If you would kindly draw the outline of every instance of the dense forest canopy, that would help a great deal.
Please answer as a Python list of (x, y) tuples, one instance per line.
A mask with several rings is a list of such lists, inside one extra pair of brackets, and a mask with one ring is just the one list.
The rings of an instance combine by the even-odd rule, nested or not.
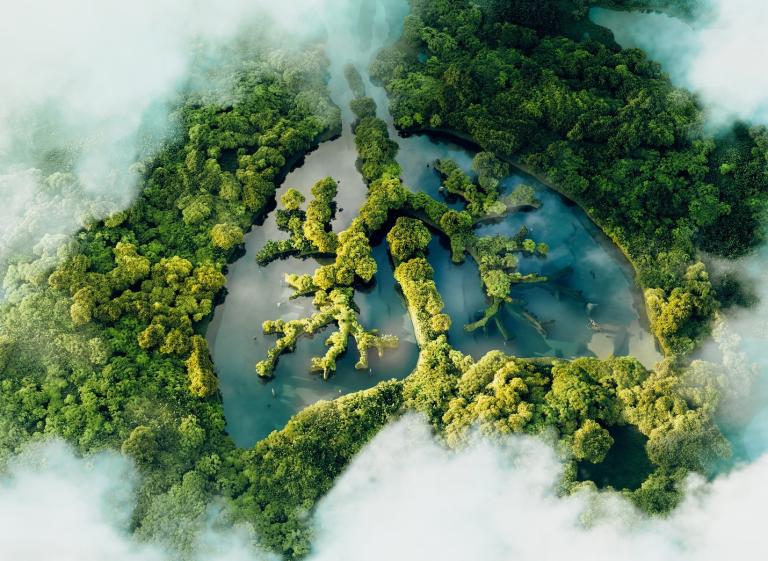
[(339, 112), (328, 99), (324, 81), (327, 61), (319, 49), (298, 54), (272, 53), (265, 44), (221, 71), (234, 88), (232, 103), (211, 102), (217, 95), (189, 95), (174, 116), (185, 133), (146, 164), (141, 196), (131, 208), (100, 223), (90, 224), (58, 252), (61, 264), (47, 272), (45, 259), (12, 265), (3, 281), (6, 297), (2, 312), (2, 392), (0, 398), (3, 455), (7, 455), (30, 438), (46, 435), (62, 435), (83, 450), (120, 449), (137, 463), (144, 476), (135, 518), (140, 534), (162, 536), (177, 501), (185, 501), (185, 517), (202, 516), (209, 495), (237, 496), (246, 488), (241, 456), (226, 435), (216, 376), (202, 331), (225, 284), (224, 266), (236, 256), (244, 233), (270, 206), (276, 185), (294, 160), (339, 129)]
[(654, 330), (668, 354), (685, 355), (707, 331), (717, 306), (716, 289), (703, 266), (698, 263), (700, 249), (729, 257), (741, 255), (762, 239), (761, 221), (765, 204), (765, 129), (739, 126), (714, 139), (702, 131), (703, 113), (692, 94), (673, 87), (658, 65), (636, 50), (619, 50), (591, 39), (579, 41), (513, 23), (521, 16), (467, 2), (415, 2), (399, 45), (380, 54), (372, 69), (375, 77), (384, 83), (392, 97), (392, 110), (398, 126), (406, 133), (441, 129), (468, 136), (484, 149), (546, 178), (552, 185), (579, 203), (606, 233), (623, 249), (637, 269), (640, 286), (644, 287)]
[[(321, 327), (335, 324), (326, 355), (315, 358), (311, 367), (329, 378), (353, 338), (364, 369), (369, 348), (384, 352), (397, 342), (358, 321), (353, 294), (377, 274), (370, 240), (383, 236), (421, 348), (418, 366), (408, 378), (308, 408), (251, 449), (237, 449), (227, 436), (216, 374), (203, 336), (214, 305), (224, 295), (226, 264), (239, 257), (245, 233), (276, 205), (275, 188), (302, 155), (340, 132), (340, 112), (327, 95), (328, 60), (316, 49), (293, 54), (263, 49), (228, 69), (235, 93), (231, 103), (193, 94), (184, 98), (175, 116), (182, 135), (143, 165), (142, 193), (131, 209), (87, 226), (58, 251), (59, 264), (51, 271), (49, 257), (13, 264), (4, 280), (5, 299), (0, 312), (0, 452), (5, 458), (31, 439), (62, 435), (82, 452), (117, 448), (134, 461), (143, 475), (133, 525), (139, 536), (161, 538), (183, 550), (212, 497), (224, 497), (235, 518), (253, 523), (263, 544), (292, 558), (310, 551), (309, 513), (360, 448), (385, 424), (408, 409), (423, 413), (448, 446), (461, 446), (473, 425), (489, 436), (517, 432), (555, 434), (567, 462), (563, 490), (592, 485), (581, 468), (606, 462), (615, 439), (628, 430), (639, 436), (649, 468), (630, 489), (610, 481), (647, 513), (666, 513), (680, 500), (680, 483), (691, 470), (708, 474), (714, 463), (728, 457), (730, 447), (716, 425), (721, 373), (712, 366), (688, 360), (733, 285), (714, 283), (700, 257), (702, 250), (728, 257), (744, 254), (759, 240), (765, 201), (768, 132), (739, 125), (715, 138), (702, 132), (702, 109), (692, 94), (676, 88), (644, 53), (583, 36), (585, 10), (594, 2), (414, 0), (399, 42), (378, 54), (371, 73), (389, 92), (395, 124), (404, 135), (439, 131), (457, 135), (480, 146), (471, 178), (449, 159), (434, 163), (446, 190), (464, 202), (459, 211), (402, 183), (396, 145), (359, 76), (348, 70), (359, 171), (368, 186), (367, 200), (348, 229), (334, 233), (330, 227), (338, 185), (330, 178), (313, 185), (311, 201), (290, 189), (280, 201), (276, 220), (289, 238), (267, 244), (257, 256), (262, 265), (283, 257), (324, 257), (314, 274), (288, 278), (298, 297), (312, 297), (318, 312), (302, 320), (265, 322), (264, 331), (279, 337), (257, 369), (260, 376), (271, 377), (281, 354)], [(652, 373), (631, 358), (561, 360), (512, 357), (495, 350), (476, 361), (452, 348), (446, 335), (451, 322), (435, 282), (427, 247), (434, 234), (449, 243), (453, 261), (474, 260), (488, 301), (483, 326), (508, 302), (512, 284), (547, 280), (518, 272), (518, 255), (545, 257), (550, 249), (522, 232), (518, 237), (478, 237), (477, 223), (538, 205), (530, 187), (502, 196), (499, 184), (512, 165), (528, 170), (579, 203), (632, 260), (665, 358)], [(689, 3), (617, 0), (610, 5), (663, 9), (690, 16)]]

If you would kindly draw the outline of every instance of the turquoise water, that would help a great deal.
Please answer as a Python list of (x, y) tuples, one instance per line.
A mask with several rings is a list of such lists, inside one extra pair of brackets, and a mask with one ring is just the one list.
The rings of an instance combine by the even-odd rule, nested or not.
[[(511, 296), (524, 303), (526, 312), (534, 314), (545, 328), (542, 334), (513, 307), (499, 315), (509, 339), (493, 324), (485, 331), (467, 333), (462, 326), (477, 319), (486, 305), (475, 264), (469, 260), (460, 266), (452, 263), (444, 241), (436, 236), (429, 247), (429, 259), (435, 270), (435, 281), (454, 323), (448, 335), (454, 347), (477, 358), (493, 348), (520, 356), (556, 356), (560, 357), (634, 355), (650, 366), (660, 357), (641, 318), (642, 300), (631, 279), (631, 271), (623, 257), (577, 207), (529, 177), (514, 173), (503, 182), (507, 190), (524, 181), (535, 188), (543, 208), (532, 212), (516, 214), (501, 222), (480, 227), (480, 234), (514, 234), (525, 224), (534, 239), (548, 243), (552, 249), (548, 259), (521, 259), (521, 271), (557, 276), (557, 280), (539, 287), (516, 288)], [(308, 316), (313, 310), (310, 299), (289, 300), (292, 291), (284, 282), (285, 273), (311, 273), (319, 264), (314, 260), (285, 259), (260, 268), (253, 256), (269, 240), (287, 236), (277, 230), (273, 213), (246, 235), (244, 256), (228, 267), (226, 300), (217, 307), (206, 334), (220, 381), (228, 432), (239, 446), (250, 446), (272, 431), (283, 427), (292, 415), (315, 402), (371, 387), (382, 380), (408, 376), (419, 357), (412, 326), (392, 275), (392, 268), (384, 242), (373, 249), (380, 270), (374, 283), (354, 296), (364, 326), (399, 336), (401, 342), (398, 350), (388, 351), (383, 359), (372, 356), (369, 371), (354, 370), (357, 359), (354, 345), (338, 363), (337, 374), (327, 381), (309, 371), (310, 357), (324, 354), (324, 342), (333, 327), (311, 339), (301, 339), (294, 353), (282, 355), (273, 380), (263, 381), (256, 374), (253, 365), (264, 357), (275, 336), (263, 336), (260, 325), (267, 319), (294, 319)], [(339, 181), (338, 210), (333, 226), (338, 233), (350, 223), (365, 199), (366, 187), (355, 167), (356, 154), (347, 107), (351, 98), (343, 77), (343, 67), (350, 61), (357, 66), (400, 148), (398, 157), (406, 185), (441, 198), (439, 178), (430, 165), (437, 158), (452, 158), (468, 171), (474, 154), (471, 149), (448, 140), (425, 136), (397, 137), (387, 110), (385, 91), (369, 83), (366, 65), (374, 51), (372, 45), (380, 45), (399, 31), (388, 24), (398, 19), (380, 9), (375, 16), (369, 51), (350, 54), (349, 48), (330, 40), (331, 74), (329, 86), (333, 100), (342, 108), (343, 131), (340, 137), (325, 143), (309, 155), (287, 176), (276, 196), (293, 186), (307, 195), (313, 183), (329, 175)], [(338, 40), (349, 42), (349, 35)]]
[[(533, 187), (542, 205), (538, 210), (514, 214), (497, 223), (482, 226), (477, 230), (480, 235), (504, 234), (512, 237), (525, 225), (533, 239), (547, 243), (552, 248), (547, 258), (531, 257), (521, 258), (519, 271), (547, 276), (552, 281), (539, 285), (521, 285), (513, 289), (511, 296), (524, 307), (507, 307), (499, 316), (508, 338), (491, 322), (486, 331), (466, 332), (463, 326), (478, 319), (486, 305), (476, 265), (470, 260), (458, 266), (452, 263), (445, 240), (434, 239), (430, 247), (429, 259), (435, 270), (435, 281), (446, 303), (446, 310), (454, 320), (448, 337), (455, 347), (478, 358), (490, 350), (499, 349), (520, 356), (551, 356), (560, 357), (633, 355), (649, 367), (661, 358), (645, 325), (642, 297), (633, 282), (631, 268), (622, 255), (577, 206), (531, 177), (515, 172), (501, 183), (507, 193), (523, 182)], [(442, 197), (436, 172), (425, 165), (438, 157), (452, 157), (468, 172), (474, 152), (447, 140), (420, 136), (400, 140), (401, 152), (409, 155), (406, 161), (401, 160), (404, 178), (409, 187), (417, 186), (435, 197)], [(545, 330), (545, 335), (522, 315), (527, 311), (536, 317)], [(423, 180), (424, 175), (431, 175), (427, 182)]]

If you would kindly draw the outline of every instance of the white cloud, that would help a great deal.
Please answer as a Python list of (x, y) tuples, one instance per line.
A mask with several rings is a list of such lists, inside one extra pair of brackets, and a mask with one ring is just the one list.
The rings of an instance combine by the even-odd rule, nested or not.
[[(45, 236), (61, 239), (80, 228), (87, 217), (102, 218), (129, 205), (136, 194), (137, 174), (130, 168), (139, 156), (146, 157), (168, 133), (168, 107), (189, 75), (197, 45), (223, 45), (246, 26), (261, 22), (270, 32), (282, 28), (281, 47), (290, 48), (319, 27), (318, 22), (330, 0), (297, 0), (279, 3), (264, 0), (140, 0), (124, 3), (93, 0), (33, 0), (3, 3), (0, 9), (0, 189), (4, 202), (0, 209), (0, 273), (9, 259), (26, 254)], [(44, 177), (57, 170), (73, 174), (46, 182)]]
[[(247, 3), (236, 2), (228, 17), (215, 17), (223, 2), (199, 0), (193, 4), (176, 0), (143, 0), (127, 3), (103, 2), (92, 0), (33, 0), (4, 4), (0, 12), (0, 146), (0, 190), (4, 199), (0, 212), (0, 264), (17, 254), (26, 254), (44, 236), (69, 234), (80, 227), (87, 216), (101, 218), (128, 205), (135, 195), (136, 174), (128, 168), (146, 148), (147, 135), (158, 139), (166, 133), (168, 103), (188, 70), (192, 53), (190, 42), (196, 37), (212, 40), (224, 38), (239, 28)], [(66, 163), (45, 164), (52, 151), (68, 154)], [(46, 174), (56, 171), (71, 171), (73, 175), (45, 182), (41, 167)]]
[(639, 514), (630, 504), (616, 494), (587, 491), (568, 497), (558, 497), (555, 492), (560, 466), (550, 446), (531, 437), (515, 436), (501, 446), (478, 440), (465, 450), (451, 453), (435, 442), (423, 420), (408, 416), (385, 430), (359, 455), (318, 508), (314, 561), (374, 561), (440, 559), (447, 561), (477, 559), (488, 561), (528, 561), (570, 559), (577, 561), (702, 561), (736, 559), (747, 561), (764, 559), (768, 546), (762, 529), (768, 494), (764, 481), (768, 473), (768, 457), (708, 484), (693, 481), (686, 502), (667, 520), (653, 520)]
[[(0, 480), (0, 559), (11, 561), (169, 561), (180, 556), (155, 544), (139, 543), (130, 533), (130, 518), (135, 506), (135, 486), (138, 476), (129, 461), (119, 454), (104, 452), (83, 458), (75, 456), (70, 447), (61, 441), (55, 440), (32, 445), (10, 462), (8, 470)], [(200, 561), (276, 561), (276, 556), (268, 555), (254, 547), (254, 534), (243, 527), (223, 526), (212, 513), (199, 523), (199, 530), (194, 537), (194, 553), (185, 559)]]
[(590, 15), (594, 22), (612, 28), (619, 43), (625, 46), (635, 46), (641, 48), (663, 64), (676, 84), (697, 91), (711, 111), (711, 122), (716, 125), (722, 125), (735, 118), (768, 124), (768, 75), (761, 70), (760, 63), (768, 57), (768, 44), (765, 40), (765, 31), (768, 27), (768, 4), (763, 0), (712, 0), (710, 13), (693, 27), (679, 20), (659, 14), (625, 13), (594, 9)]
[(128, 532), (128, 521), (132, 508), (134, 474), (126, 461), (114, 454), (103, 454), (84, 460), (75, 458), (69, 448), (61, 442), (53, 442), (31, 448), (13, 461), (8, 474), (0, 486), (0, 558), (15, 561), (158, 561), (163, 558), (157, 550), (134, 543)]
[[(694, 482), (683, 505), (667, 520), (649, 520), (615, 494), (588, 492), (558, 498), (555, 487), (561, 467), (549, 444), (527, 437), (511, 437), (503, 446), (476, 440), (468, 449), (451, 453), (438, 445), (421, 419), (408, 417), (384, 430), (358, 457), (319, 506), (313, 561), (443, 560), (526, 561), (550, 559), (652, 561), (759, 560), (768, 552), (761, 527), (768, 502), (768, 456), (710, 483)], [(36, 0), (0, 9), (0, 190), (5, 200), (0, 212), (0, 262), (13, 251), (28, 249), (46, 235), (71, 233), (94, 203), (124, 207), (135, 194), (134, 180), (127, 171), (141, 145), (140, 116), (170, 100), (189, 69), (189, 44), (197, 35), (222, 41), (269, 2), (139, 0), (121, 7), (108, 2)], [(0, 484), (0, 558), (16, 561), (163, 561), (168, 557), (160, 548), (136, 542), (129, 533), (129, 518), (134, 505), (133, 472), (121, 456), (106, 453), (79, 460), (60, 442), (35, 448), (13, 462)], [(670, 67), (675, 79), (697, 90), (722, 118), (735, 116), (768, 122), (768, 80), (755, 65), (768, 54), (762, 31), (768, 28), (768, 6), (759, 1), (720, 0), (720, 17), (703, 29), (644, 27), (639, 19), (627, 29), (636, 42), (660, 58), (680, 58), (680, 64)], [(84, 191), (57, 176), (45, 187), (34, 156), (44, 149), (64, 144), (79, 148), (75, 170)], [(242, 535), (208, 531), (200, 538), (199, 558), (220, 561), (252, 561), (259, 558)], [(301, 0), (273, 6), (272, 15), (297, 34), (314, 29), (324, 0)], [(764, 450), (768, 439), (758, 418), (751, 433), (756, 457)], [(754, 337), (754, 324), (745, 320), (740, 329)], [(343, 36), (336, 44), (351, 49)], [(761, 342), (752, 357), (761, 356)]]
[[(317, 509), (314, 547), (308, 561), (422, 561), (426, 559), (504, 561), (531, 561), (569, 559), (576, 561), (716, 561), (730, 559), (762, 561), (768, 549), (762, 526), (768, 502), (768, 456), (708, 483), (695, 479), (689, 481), (686, 501), (667, 519), (651, 519), (637, 512), (626, 500), (614, 493), (587, 490), (567, 497), (557, 496), (557, 481), (562, 469), (550, 443), (528, 436), (513, 436), (498, 444), (477, 438), (461, 451), (449, 451), (435, 440), (424, 420), (412, 414), (384, 429), (355, 459)], [(64, 443), (54, 441), (32, 447), (11, 462), (9, 470), (0, 480), (0, 558), (21, 561), (166, 561), (175, 557), (156, 545), (137, 543), (127, 529), (134, 502), (135, 473), (123, 457), (109, 452), (78, 459)], [(197, 537), (193, 558), (200, 561), (261, 561), (276, 558), (253, 548), (251, 533), (208, 525)]]

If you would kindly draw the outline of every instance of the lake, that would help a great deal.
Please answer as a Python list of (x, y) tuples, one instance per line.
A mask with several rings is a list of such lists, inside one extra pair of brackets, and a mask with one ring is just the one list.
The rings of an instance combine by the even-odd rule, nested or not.
[[(510, 339), (491, 323), (486, 331), (466, 332), (462, 326), (477, 319), (486, 305), (476, 266), (470, 259), (460, 265), (452, 264), (445, 240), (435, 236), (429, 247), (428, 258), (435, 270), (435, 281), (453, 321), (448, 340), (458, 349), (477, 358), (493, 348), (524, 357), (550, 356), (561, 357), (632, 355), (651, 367), (660, 357), (644, 320), (642, 295), (633, 283), (631, 267), (621, 254), (578, 207), (531, 177), (516, 172), (502, 182), (506, 191), (524, 182), (535, 188), (543, 207), (479, 227), (480, 235), (514, 234), (525, 224), (534, 240), (546, 242), (552, 250), (547, 258), (521, 258), (521, 273), (536, 272), (554, 277), (550, 283), (515, 288), (511, 296), (525, 308), (506, 307), (500, 318)], [(339, 362), (336, 374), (328, 381), (309, 371), (310, 357), (325, 354), (324, 342), (333, 326), (314, 338), (300, 340), (294, 353), (282, 355), (272, 380), (259, 379), (253, 365), (264, 357), (275, 337), (262, 335), (261, 324), (266, 319), (297, 319), (312, 314), (311, 299), (288, 300), (293, 291), (284, 282), (285, 273), (310, 273), (319, 265), (315, 259), (282, 259), (262, 268), (255, 261), (255, 254), (268, 240), (288, 237), (277, 230), (274, 211), (245, 236), (245, 254), (228, 268), (226, 300), (216, 308), (206, 335), (219, 378), (229, 434), (239, 446), (249, 447), (272, 431), (283, 427), (290, 417), (312, 403), (370, 387), (386, 379), (406, 377), (414, 368), (419, 355), (409, 316), (395, 282), (385, 242), (373, 248), (379, 270), (374, 283), (354, 296), (363, 326), (399, 336), (399, 349), (387, 351), (384, 357), (371, 356), (369, 371), (354, 370), (357, 359), (354, 344)], [(400, 30), (391, 24), (407, 13), (407, 3), (388, 2), (389, 12), (379, 5), (372, 22), (329, 22), (365, 32), (351, 33), (329, 32), (327, 48), (331, 62), (329, 88), (334, 102), (342, 108), (343, 133), (306, 156), (287, 176), (277, 192), (277, 198), (291, 186), (308, 196), (313, 183), (330, 175), (339, 183), (338, 210), (332, 226), (337, 233), (349, 225), (365, 199), (367, 188), (355, 167), (357, 157), (348, 106), (351, 97), (343, 73), (344, 66), (352, 62), (363, 75), (368, 94), (377, 101), (379, 115), (387, 121), (391, 134), (400, 146), (398, 158), (406, 185), (441, 199), (440, 179), (430, 164), (438, 158), (452, 158), (469, 173), (474, 150), (447, 139), (426, 136), (398, 137), (387, 110), (386, 93), (369, 82), (367, 66), (378, 47), (398, 36)], [(544, 328), (544, 333), (523, 317), (523, 310), (535, 316)]]

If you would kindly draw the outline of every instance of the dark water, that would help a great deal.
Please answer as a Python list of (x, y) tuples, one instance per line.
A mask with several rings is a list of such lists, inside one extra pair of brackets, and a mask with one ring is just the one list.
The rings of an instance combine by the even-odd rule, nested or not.
[[(496, 327), (467, 334), (462, 326), (476, 319), (486, 305), (476, 266), (469, 260), (461, 265), (452, 264), (444, 241), (435, 236), (429, 248), (429, 259), (435, 269), (435, 280), (454, 323), (449, 334), (452, 345), (476, 358), (495, 348), (521, 356), (601, 356), (633, 354), (649, 365), (659, 358), (652, 338), (642, 324), (634, 303), (641, 302), (624, 261), (607, 239), (591, 224), (582, 211), (532, 179), (516, 174), (504, 180), (508, 190), (523, 181), (535, 187), (544, 206), (535, 212), (515, 215), (500, 223), (481, 227), (480, 234), (515, 234), (524, 223), (534, 239), (548, 243), (552, 249), (548, 259), (521, 259), (521, 271), (548, 274), (570, 267), (574, 270), (549, 287), (519, 288), (512, 294), (546, 325), (545, 337), (511, 309), (499, 316), (512, 339), (506, 340)], [(314, 402), (367, 388), (385, 379), (405, 377), (414, 369), (418, 356), (413, 329), (394, 280), (384, 242), (373, 249), (380, 269), (374, 284), (354, 297), (364, 326), (399, 336), (400, 348), (388, 351), (382, 360), (372, 355), (370, 372), (354, 370), (357, 354), (353, 344), (338, 364), (337, 374), (329, 382), (309, 372), (310, 357), (325, 354), (324, 342), (335, 326), (312, 338), (300, 340), (294, 353), (283, 355), (272, 381), (261, 381), (253, 368), (276, 338), (262, 335), (261, 324), (265, 319), (295, 319), (308, 316), (314, 310), (309, 299), (288, 300), (293, 291), (284, 283), (284, 273), (311, 273), (319, 264), (314, 260), (284, 260), (259, 268), (253, 256), (267, 241), (288, 236), (276, 229), (274, 213), (245, 237), (245, 255), (229, 267), (226, 300), (216, 310), (206, 335), (220, 380), (228, 431), (239, 446), (249, 446), (284, 424), (294, 414)], [(340, 138), (324, 143), (288, 175), (277, 196), (292, 186), (307, 195), (313, 183), (329, 175), (339, 181), (338, 212), (333, 227), (338, 233), (348, 225), (365, 199), (366, 187), (354, 166), (357, 156), (351, 131), (348, 104), (351, 98), (342, 73), (346, 63), (353, 62), (364, 77), (368, 93), (377, 100), (379, 113), (389, 123), (391, 133), (400, 145), (399, 160), (407, 186), (441, 198), (439, 178), (430, 165), (437, 158), (452, 158), (469, 172), (473, 151), (446, 140), (422, 136), (397, 138), (387, 108), (385, 91), (370, 84), (366, 69), (375, 45), (383, 45), (392, 29), (387, 22), (398, 19), (377, 10), (369, 52), (355, 52), (348, 35), (338, 35), (328, 43), (332, 63), (329, 87), (334, 101), (342, 108), (343, 132)], [(597, 331), (589, 326), (590, 317), (601, 326)]]
[(602, 488), (610, 486), (616, 489), (637, 489), (653, 471), (655, 467), (648, 458), (645, 448), (648, 439), (631, 425), (610, 427), (609, 431), (614, 440), (614, 444), (609, 450), (604, 461), (596, 465), (586, 461), (578, 462), (577, 467), (577, 474), (580, 481), (590, 480)]

